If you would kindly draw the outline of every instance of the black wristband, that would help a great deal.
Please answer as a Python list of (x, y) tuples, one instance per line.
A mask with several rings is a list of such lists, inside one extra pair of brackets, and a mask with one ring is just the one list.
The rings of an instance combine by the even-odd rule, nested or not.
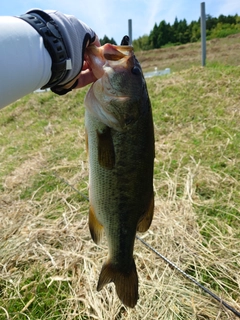
[(67, 89), (65, 88), (63, 87), (65, 86), (59, 86), (51, 87), (51, 91), (55, 93), (56, 94), (60, 95), (64, 95), (73, 90), (78, 84), (78, 78), (71, 87)]
[[(52, 73), (51, 77), (48, 83), (40, 89), (44, 89), (55, 86), (62, 81), (66, 74), (68, 69), (70, 69), (67, 64), (72, 62), (68, 56), (66, 48), (60, 32), (56, 24), (52, 18), (46, 13), (40, 10), (34, 10), (29, 13), (17, 17), (29, 23), (42, 37), (44, 44), (50, 55), (52, 60), (52, 65), (51, 69)], [(38, 17), (40, 15), (41, 19)]]

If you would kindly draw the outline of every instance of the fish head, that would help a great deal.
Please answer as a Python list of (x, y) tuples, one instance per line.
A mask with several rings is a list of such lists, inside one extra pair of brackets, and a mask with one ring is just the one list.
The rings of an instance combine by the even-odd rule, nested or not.
[(146, 110), (148, 104), (143, 102), (148, 99), (146, 86), (141, 67), (134, 54), (132, 46), (117, 46), (110, 44), (106, 44), (102, 47), (90, 46), (86, 49), (85, 59), (97, 79), (92, 85), (85, 99), (85, 104), (89, 111), (103, 123), (108, 126), (118, 131), (126, 131), (131, 127)]

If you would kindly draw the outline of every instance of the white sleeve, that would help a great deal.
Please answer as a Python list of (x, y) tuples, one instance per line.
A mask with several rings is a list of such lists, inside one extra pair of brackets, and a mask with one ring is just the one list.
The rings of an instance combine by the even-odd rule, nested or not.
[(51, 69), (52, 61), (50, 56), (44, 45), (43, 40), (37, 31), (26, 22), (18, 18), (14, 17), (2, 16), (4, 17), (0, 17), (0, 109), (29, 93), (47, 84), (51, 76)]

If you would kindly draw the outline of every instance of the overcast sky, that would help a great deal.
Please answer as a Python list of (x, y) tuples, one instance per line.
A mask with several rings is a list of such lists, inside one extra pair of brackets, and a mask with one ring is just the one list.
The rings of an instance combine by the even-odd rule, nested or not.
[[(103, 38), (105, 34), (110, 38), (114, 38), (119, 45), (123, 35), (128, 34), (128, 19), (132, 19), (133, 33), (133, 40), (145, 34), (149, 34), (155, 23), (159, 24), (162, 19), (172, 24), (176, 16), (179, 20), (185, 18), (189, 24), (192, 20), (197, 20), (200, 16), (200, 4), (204, 1), (192, 0), (85, 0), (28, 0), (8, 0), (6, 1), (1, 1), (0, 10), (0, 15), (18, 15), (24, 13), (28, 10), (34, 8), (59, 10), (64, 13), (73, 15), (87, 24), (98, 34), (99, 38)], [(205, 0), (206, 13), (217, 18), (220, 14), (229, 15), (240, 14), (240, 0)]]

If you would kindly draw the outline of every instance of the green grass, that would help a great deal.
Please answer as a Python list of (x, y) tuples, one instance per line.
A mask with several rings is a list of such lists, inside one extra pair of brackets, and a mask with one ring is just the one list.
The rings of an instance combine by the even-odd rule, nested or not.
[[(100, 266), (99, 262), (104, 260), (103, 249), (94, 245), (90, 239), (87, 224), (88, 201), (57, 177), (62, 177), (86, 196), (88, 195), (88, 167), (85, 149), (83, 100), (87, 89), (83, 89), (60, 98), (52, 93), (31, 94), (1, 111), (0, 124), (0, 219), (3, 225), (0, 241), (0, 316), (10, 319), (114, 319), (139, 319), (140, 314), (147, 314), (149, 319), (201, 319), (203, 313), (206, 319), (216, 319), (219, 312), (219, 319), (226, 319), (232, 313), (226, 313), (200, 291), (168, 269), (151, 254), (138, 245), (136, 251), (140, 277), (140, 306), (133, 311), (120, 308), (118, 300), (111, 301), (114, 291), (99, 294), (95, 290)], [(156, 153), (154, 181), (156, 196), (155, 220), (146, 239), (189, 273), (236, 307), (239, 302), (240, 192), (240, 108), (239, 103), (240, 81), (240, 66), (213, 62), (204, 67), (190, 67), (163, 77), (150, 78), (147, 83), (152, 104), (155, 127)]]
[[(66, 313), (67, 300), (71, 298), (71, 292), (69, 284), (69, 280), (59, 277), (59, 280), (53, 282), (51, 274), (46, 274), (40, 268), (32, 271), (33, 275), (25, 275), (21, 282), (17, 283), (1, 281), (1, 294), (3, 301), (8, 302), (0, 305), (7, 310), (10, 318), (13, 319), (26, 319), (26, 315), (29, 315), (31, 319), (58, 319)], [(2, 309), (0, 315), (4, 316)], [(12, 292), (18, 292), (14, 296)], [(58, 299), (55, 298), (57, 294)]]
[[(155, 124), (157, 128), (156, 133), (156, 140), (167, 145), (171, 144), (169, 160), (166, 167), (166, 159), (158, 159), (160, 166), (155, 168), (157, 179), (163, 179), (165, 169), (171, 177), (178, 172), (180, 177), (186, 174), (187, 167), (191, 168), (197, 163), (202, 169), (195, 173), (193, 181), (195, 208), (198, 217), (199, 225), (204, 226), (213, 216), (212, 223), (217, 224), (221, 220), (221, 231), (227, 234), (227, 226), (233, 227), (239, 236), (240, 222), (240, 182), (240, 141), (239, 126), (240, 122), (239, 111), (239, 100), (240, 68), (220, 65), (209, 66), (204, 69), (193, 69), (189, 72), (182, 71), (175, 76), (155, 82), (155, 79), (150, 80), (149, 85), (153, 103)], [(185, 184), (178, 177), (177, 196), (184, 195)], [(209, 241), (212, 237), (206, 229), (202, 227), (202, 235)], [(161, 90), (154, 89), (157, 85)], [(161, 166), (165, 166), (164, 172)]]

